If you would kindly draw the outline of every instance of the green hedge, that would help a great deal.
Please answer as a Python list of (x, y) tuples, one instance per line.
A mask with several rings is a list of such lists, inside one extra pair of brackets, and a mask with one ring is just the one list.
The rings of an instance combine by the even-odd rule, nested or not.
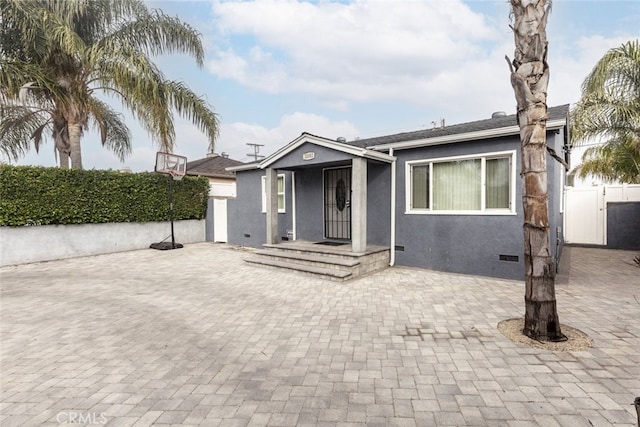
[[(7, 226), (132, 222), (167, 221), (169, 213), (169, 176), (155, 173), (121, 173), (116, 171), (94, 170), (70, 170), (40, 167), (0, 165), (0, 226)], [(180, 181), (173, 181), (174, 220), (203, 219), (206, 213), (209, 184), (205, 177), (185, 177)]]

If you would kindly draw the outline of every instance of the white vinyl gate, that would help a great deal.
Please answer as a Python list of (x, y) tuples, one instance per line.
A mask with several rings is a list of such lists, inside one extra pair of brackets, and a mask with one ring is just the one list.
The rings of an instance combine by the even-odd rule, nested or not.
[(640, 185), (600, 185), (588, 187), (565, 187), (565, 195), (564, 230), (566, 243), (581, 244), (606, 245), (607, 202), (640, 201)]

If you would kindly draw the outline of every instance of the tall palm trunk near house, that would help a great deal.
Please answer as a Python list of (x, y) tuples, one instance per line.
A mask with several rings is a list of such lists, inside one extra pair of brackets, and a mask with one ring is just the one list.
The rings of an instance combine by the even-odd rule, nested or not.
[(555, 287), (555, 271), (550, 249), (546, 161), (546, 150), (547, 90), (549, 78), (549, 67), (547, 61), (547, 48), (546, 25), (550, 7), (550, 0), (510, 0), (512, 13), (515, 50), (513, 62), (509, 64), (511, 71), (511, 81), (517, 103), (517, 117), (520, 128), (523, 187), (525, 287), (525, 317), (523, 333), (531, 338), (547, 341), (556, 341), (566, 339), (562, 333), (556, 308)]

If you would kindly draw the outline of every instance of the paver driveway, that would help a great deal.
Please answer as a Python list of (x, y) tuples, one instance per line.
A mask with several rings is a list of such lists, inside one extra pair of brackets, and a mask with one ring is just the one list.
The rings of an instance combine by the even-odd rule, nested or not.
[(437, 425), (576, 426), (635, 425), (634, 396), (640, 396), (640, 270), (631, 265), (632, 252), (572, 248), (570, 284), (557, 286), (560, 320), (589, 334), (597, 345), (588, 351), (557, 353), (516, 345), (496, 331), (498, 321), (523, 315), (523, 283), (402, 268), (395, 268), (347, 283), (334, 283), (296, 274), (249, 266), (242, 262), (243, 251), (204, 242), (173, 251), (146, 250), (2, 268), (1, 321), (2, 355), (1, 426), (80, 424), (117, 426), (174, 425), (290, 426), (297, 425), (375, 425), (422, 426)]

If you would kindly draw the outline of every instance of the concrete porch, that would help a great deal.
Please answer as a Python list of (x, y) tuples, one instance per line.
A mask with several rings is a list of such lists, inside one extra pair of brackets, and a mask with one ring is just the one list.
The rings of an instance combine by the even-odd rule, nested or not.
[(321, 241), (317, 242), (298, 240), (273, 244), (263, 244), (264, 249), (256, 251), (250, 257), (244, 258), (247, 263), (276, 268), (293, 270), (335, 281), (344, 281), (356, 278), (369, 273), (385, 269), (389, 265), (390, 257), (390, 248), (382, 246), (368, 245), (364, 252), (353, 252), (351, 242), (331, 242)]

